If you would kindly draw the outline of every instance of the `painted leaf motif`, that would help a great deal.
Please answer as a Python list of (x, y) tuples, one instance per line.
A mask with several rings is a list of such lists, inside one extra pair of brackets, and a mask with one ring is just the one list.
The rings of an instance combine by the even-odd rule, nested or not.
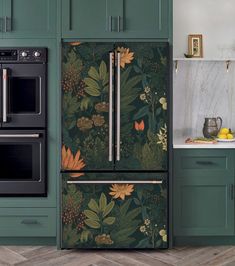
[(97, 214), (93, 211), (89, 210), (85, 210), (84, 213), (86, 216), (88, 218), (92, 220), (99, 221), (99, 218)]
[(97, 213), (99, 212), (99, 207), (95, 200), (93, 199), (91, 199), (88, 204), (88, 207), (92, 210)]
[(132, 210), (129, 212), (128, 213), (125, 217), (126, 220), (132, 220), (136, 218), (141, 212), (141, 207), (137, 207), (139, 208), (136, 208)]
[(112, 210), (115, 204), (114, 200), (113, 202), (112, 200), (106, 207), (104, 210), (103, 214), (103, 218), (107, 216)]
[(99, 201), (99, 209), (102, 211), (104, 211), (107, 205), (107, 199), (104, 193), (101, 193), (101, 195)]
[(114, 217), (108, 217), (104, 219), (103, 222), (104, 223), (108, 225), (111, 225), (115, 222), (116, 218)]
[(87, 219), (83, 222), (85, 222), (85, 224), (94, 229), (96, 229), (100, 228), (100, 223), (94, 220), (88, 219)]
[(100, 90), (99, 84), (94, 80), (90, 78), (85, 78), (84, 81), (87, 86), (93, 88), (97, 88), (95, 89)]
[(105, 62), (103, 61), (102, 61), (99, 68), (100, 79), (103, 80), (106, 78), (107, 71), (107, 67)]
[(120, 208), (120, 212), (122, 216), (125, 216), (128, 210), (131, 203), (132, 199), (128, 199)]
[(131, 235), (136, 231), (136, 227), (128, 227), (130, 228), (126, 228), (121, 230), (116, 233), (115, 238), (116, 241), (120, 241)]
[(99, 81), (100, 77), (98, 72), (95, 67), (91, 66), (90, 70), (88, 71), (88, 75), (92, 78), (98, 81)]
[(139, 110), (133, 117), (133, 120), (137, 120), (147, 115), (149, 111), (149, 106), (147, 105), (145, 106), (140, 109)]
[(140, 240), (137, 246), (135, 247), (138, 248), (150, 248), (151, 246), (149, 242), (149, 238), (145, 238), (141, 240)]
[(129, 76), (130, 72), (132, 68), (133, 67), (128, 67), (123, 73), (122, 71), (121, 80), (121, 86), (122, 88), (125, 84)]
[(101, 93), (100, 92), (98, 89), (89, 87), (87, 87), (83, 90), (85, 90), (85, 92), (91, 96), (96, 96), (94, 97), (100, 96)]
[[(90, 102), (90, 98), (89, 97), (85, 97), (81, 100), (80, 105), (80, 109), (83, 111), (87, 110)], [(76, 123), (76, 120), (75, 121)]]
[(132, 90), (142, 79), (142, 76), (138, 75), (140, 76), (135, 76), (127, 81), (125, 86), (125, 90), (124, 91), (128, 92)]

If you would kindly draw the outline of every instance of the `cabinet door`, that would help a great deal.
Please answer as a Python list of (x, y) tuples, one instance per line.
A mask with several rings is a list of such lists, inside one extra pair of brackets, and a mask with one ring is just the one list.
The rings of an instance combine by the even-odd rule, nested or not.
[[(73, 43), (64, 43), (63, 47), (62, 64), (62, 138), (63, 145), (62, 150), (62, 168), (65, 170), (74, 170), (78, 171), (89, 170), (101, 170), (105, 169), (109, 170), (113, 170), (113, 146), (114, 140), (112, 136), (113, 132), (112, 124), (113, 118), (112, 116), (113, 112), (112, 104), (110, 104), (110, 90), (113, 90), (110, 81), (110, 73), (112, 75), (110, 68), (113, 64), (109, 51), (113, 50), (113, 43), (85, 43), (75, 42)], [(110, 121), (110, 114), (112, 119)]]
[[(62, 248), (104, 248), (108, 249), (121, 248), (167, 248), (167, 180), (163, 178), (163, 183), (158, 185), (159, 174), (149, 174), (143, 183), (137, 183), (139, 178), (143, 179), (143, 175), (138, 173), (132, 174), (126, 173), (116, 174), (94, 173), (92, 174), (86, 174), (74, 184), (67, 184), (65, 180), (72, 178), (67, 174), (63, 174), (62, 205)], [(98, 180), (103, 180), (103, 183), (97, 183)], [(115, 183), (121, 179), (123, 183)]]
[(7, 32), (2, 35), (6, 38), (39, 38), (44, 37), (51, 38), (56, 36), (56, 0), (19, 0), (4, 0), (4, 19), (6, 19)]
[(120, 34), (119, 32), (120, 37), (129, 38), (169, 38), (169, 0), (123, 0), (123, 13), (119, 15), (121, 16), (120, 21)]
[[(144, 43), (139, 42), (137, 43), (118, 43), (115, 50), (120, 53), (120, 78), (117, 73), (116, 79), (117, 81), (116, 91), (116, 106), (119, 107), (118, 98), (118, 80), (120, 79), (120, 116), (116, 107), (116, 144), (117, 148), (116, 157), (116, 169), (125, 170), (157, 170), (161, 171), (167, 169), (167, 110), (167, 90), (168, 68), (168, 47), (167, 43), (146, 42)], [(120, 142), (120, 155), (118, 146)], [(117, 69), (119, 68), (117, 62)], [(120, 128), (120, 135), (118, 130)]]
[(117, 29), (117, 14), (119, 14), (122, 7), (119, 3), (119, 1), (113, 0), (62, 0), (62, 38), (107, 38), (112, 37), (114, 33)]
[(181, 178), (176, 180), (174, 192), (174, 200), (175, 204), (174, 208), (174, 236), (209, 236), (232, 235), (234, 234), (234, 177), (227, 177), (222, 175), (218, 178), (214, 176), (208, 177)]
[(3, 0), (0, 0), (0, 38), (2, 38), (2, 35), (5, 29), (5, 26), (3, 14)]

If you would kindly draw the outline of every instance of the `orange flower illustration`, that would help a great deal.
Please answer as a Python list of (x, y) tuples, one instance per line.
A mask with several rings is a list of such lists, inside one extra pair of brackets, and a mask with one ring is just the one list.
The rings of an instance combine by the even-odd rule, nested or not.
[[(66, 149), (65, 145), (63, 145), (62, 150), (62, 168), (65, 170), (80, 170), (85, 167), (85, 163), (84, 163), (83, 159), (80, 159), (80, 150), (78, 150), (75, 156), (73, 155), (70, 148)], [(71, 173), (70, 176), (73, 177), (79, 177), (85, 174), (83, 173)]]
[(70, 45), (74, 46), (78, 46), (82, 43), (80, 42), (70, 42)]
[(139, 124), (136, 120), (134, 126), (134, 127), (136, 131), (144, 131), (145, 126), (144, 121), (145, 120), (141, 120), (141, 121)]
[(125, 64), (130, 64), (131, 62), (134, 58), (133, 54), (134, 56), (134, 54), (132, 51), (131, 53), (129, 48), (119, 47), (118, 46), (117, 51), (120, 52), (121, 56), (121, 60), (120, 65), (123, 69), (125, 66)]
[(114, 199), (122, 198), (120, 199), (124, 200), (126, 196), (130, 196), (131, 194), (134, 190), (134, 185), (124, 184), (112, 184), (111, 188), (110, 186), (111, 193), (110, 191), (109, 195), (113, 196)]

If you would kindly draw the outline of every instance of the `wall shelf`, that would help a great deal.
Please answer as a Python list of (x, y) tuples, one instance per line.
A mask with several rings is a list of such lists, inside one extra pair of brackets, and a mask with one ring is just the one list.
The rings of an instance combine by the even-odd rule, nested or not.
[(173, 58), (173, 61), (188, 61), (193, 62), (191, 61), (195, 61), (199, 62), (197, 61), (212, 62), (220, 62), (235, 61), (235, 58), (216, 58), (212, 59), (208, 58)]

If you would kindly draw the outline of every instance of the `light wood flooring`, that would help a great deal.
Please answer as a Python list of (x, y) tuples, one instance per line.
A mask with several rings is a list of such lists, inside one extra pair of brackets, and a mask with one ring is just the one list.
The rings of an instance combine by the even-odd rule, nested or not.
[(220, 266), (224, 265), (229, 266), (235, 266), (235, 247), (230, 246), (204, 247), (182, 247), (161, 251), (87, 251), (65, 250), (58, 250), (54, 247), (26, 246), (0, 246), (0, 265), (3, 266), (13, 265), (22, 266), (63, 266), (121, 266), (173, 266), (192, 266), (197, 265)]

